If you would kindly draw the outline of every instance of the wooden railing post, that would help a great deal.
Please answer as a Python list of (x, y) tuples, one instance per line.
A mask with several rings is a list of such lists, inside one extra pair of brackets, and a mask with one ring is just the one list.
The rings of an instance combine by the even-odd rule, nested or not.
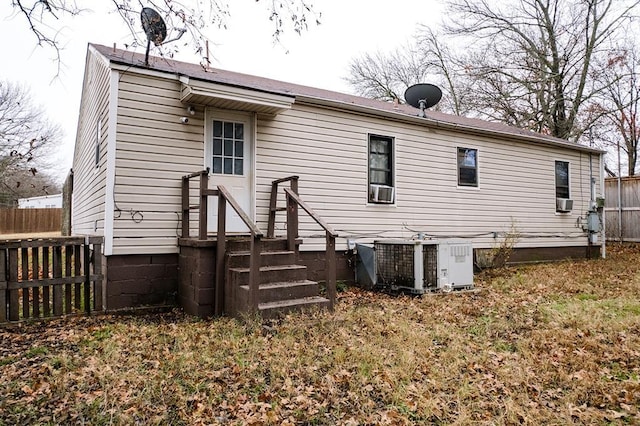
[(7, 318), (7, 287), (8, 289), (7, 276), (6, 264), (7, 256), (7, 250), (3, 249), (0, 249), (0, 323), (6, 322)]
[[(21, 250), (21, 278), (23, 282), (29, 280), (29, 252), (28, 248), (24, 247)], [(30, 288), (22, 288), (22, 302), (23, 318), (30, 318), (29, 308), (30, 308), (29, 298)]]
[(200, 176), (200, 199), (199, 222), (199, 239), (204, 241), (207, 237), (207, 227), (208, 205), (208, 196), (207, 192), (208, 188), (208, 175), (206, 171), (203, 171)]
[(189, 177), (183, 175), (182, 180), (182, 238), (189, 238), (190, 228), (190, 207), (189, 203), (190, 181)]
[(326, 233), (326, 246), (325, 259), (326, 263), (325, 268), (326, 278), (325, 276), (327, 294), (329, 301), (329, 306), (330, 310), (334, 309), (336, 297), (336, 263), (335, 242), (335, 238), (328, 230)]
[(273, 181), (271, 191), (270, 197), (269, 212), (268, 224), (267, 235), (268, 238), (273, 238), (275, 235), (275, 224), (277, 209), (278, 182), (279, 181)]
[(291, 179), (291, 189), (295, 194), (299, 194), (298, 191), (298, 183), (299, 177), (297, 176), (292, 176)]
[(258, 312), (259, 302), (259, 273), (260, 263), (261, 241), (260, 236), (256, 235), (252, 235), (250, 246), (250, 257), (249, 280), (249, 310), (253, 313)]
[(287, 193), (286, 200), (287, 198), (287, 240), (288, 250), (293, 251), (295, 250), (295, 242), (298, 236), (299, 229), (298, 228), (298, 205), (296, 201)]
[(218, 316), (222, 315), (224, 311), (224, 282), (225, 276), (224, 265), (224, 261), (226, 250), (226, 198), (219, 193), (218, 196), (218, 216), (216, 254), (216, 266), (215, 287), (214, 292), (215, 296), (214, 305), (214, 314)]

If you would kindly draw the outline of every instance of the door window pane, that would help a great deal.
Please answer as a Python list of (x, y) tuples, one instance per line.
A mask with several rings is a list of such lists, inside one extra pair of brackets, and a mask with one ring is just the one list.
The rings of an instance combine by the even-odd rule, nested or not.
[(233, 174), (233, 159), (231, 158), (224, 158), (224, 174)]
[(221, 156), (222, 154), (222, 139), (216, 138), (214, 138), (213, 141), (213, 155), (216, 156)]

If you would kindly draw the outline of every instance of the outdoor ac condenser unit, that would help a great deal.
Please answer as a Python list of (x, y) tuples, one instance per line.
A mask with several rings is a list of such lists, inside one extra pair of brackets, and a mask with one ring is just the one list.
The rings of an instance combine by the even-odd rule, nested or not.
[(453, 239), (446, 240), (378, 240), (374, 242), (376, 279), (376, 287), (407, 291), (416, 294), (422, 294), (427, 292), (469, 289), (473, 287), (473, 252), (471, 243), (463, 240)]
[(394, 203), (394, 196), (395, 188), (390, 186), (384, 185), (371, 184), (370, 187), (371, 199), (373, 202), (388, 203)]

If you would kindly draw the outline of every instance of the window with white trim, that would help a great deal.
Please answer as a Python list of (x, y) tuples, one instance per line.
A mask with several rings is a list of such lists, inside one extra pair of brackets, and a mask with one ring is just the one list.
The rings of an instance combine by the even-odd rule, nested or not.
[(393, 178), (394, 173), (393, 166), (393, 145), (394, 139), (391, 137), (370, 134), (368, 144), (368, 180), (369, 192), (368, 201), (372, 203), (393, 203), (395, 199), (395, 191)]
[(569, 163), (565, 161), (555, 161), (555, 176), (556, 198), (570, 199), (569, 171)]
[(459, 147), (457, 149), (458, 179), (458, 186), (465, 186), (478, 187), (478, 149)]

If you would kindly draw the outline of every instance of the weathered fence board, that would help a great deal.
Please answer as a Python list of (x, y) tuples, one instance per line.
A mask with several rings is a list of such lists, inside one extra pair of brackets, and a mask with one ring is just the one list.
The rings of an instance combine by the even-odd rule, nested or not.
[(0, 234), (26, 233), (39, 232), (53, 232), (61, 230), (62, 220), (62, 209), (58, 208), (40, 208), (36, 209), (0, 209)]
[(640, 176), (635, 176), (631, 177), (625, 177), (620, 180), (620, 191), (618, 190), (618, 178), (609, 178), (605, 179), (605, 210), (607, 239), (611, 241), (631, 241), (640, 242)]
[(102, 310), (103, 302), (101, 259), (102, 237), (64, 237), (34, 240), (0, 240), (0, 322), (17, 321), (24, 319), (66, 315), (94, 310)]

